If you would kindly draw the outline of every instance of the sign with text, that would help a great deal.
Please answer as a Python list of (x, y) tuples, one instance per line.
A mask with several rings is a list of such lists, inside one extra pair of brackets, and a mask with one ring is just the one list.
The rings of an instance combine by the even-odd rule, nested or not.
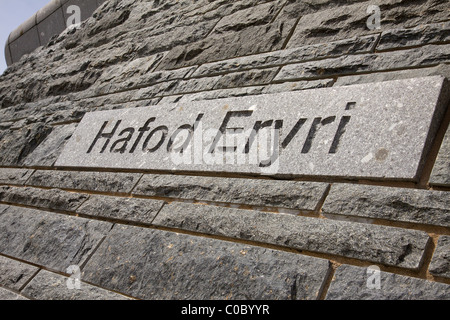
[(57, 167), (86, 168), (107, 168), (185, 172), (229, 173), (289, 177), (314, 176), (352, 178), (377, 178), (415, 180), (420, 172), (426, 155), (442, 119), (449, 100), (449, 94), (446, 80), (441, 77), (422, 78), (275, 94), (172, 104), (140, 108), (94, 112), (86, 114), (56, 162)]

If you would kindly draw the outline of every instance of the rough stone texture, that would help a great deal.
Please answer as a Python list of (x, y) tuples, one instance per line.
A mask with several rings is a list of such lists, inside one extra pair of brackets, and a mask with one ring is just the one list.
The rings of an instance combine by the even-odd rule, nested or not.
[(429, 270), (432, 275), (443, 277), (450, 278), (450, 236), (440, 236), (438, 240), (437, 246), (434, 253)]
[(140, 195), (202, 201), (207, 201), (229, 203), (240, 205), (251, 205), (261, 207), (275, 207), (311, 211), (315, 210), (319, 202), (324, 195), (328, 185), (324, 183), (281, 181), (250, 179), (207, 177), (171, 175), (145, 175), (133, 191), (133, 195)]
[(432, 191), (387, 187), (355, 185), (351, 184), (333, 184), (322, 208), (323, 215), (332, 214), (357, 217), (381, 219), (449, 227), (450, 225), (450, 209), (448, 205), (450, 201), (450, 193), (441, 191)]
[(15, 185), (22, 185), (26, 182), (33, 172), (33, 170), (26, 169), (4, 168), (0, 168), (0, 183), (2, 184)]
[(6, 300), (10, 301), (15, 300), (30, 300), (16, 293), (0, 287), (0, 300)]
[(24, 263), (1, 256), (0, 257), (0, 286), (15, 290), (20, 291), (23, 286), (29, 281), (38, 270), (38, 268)]
[(18, 130), (13, 130), (9, 129), (7, 133), (3, 132), (0, 132), (0, 165), (7, 166), (14, 166), (21, 165), (27, 156), (34, 151), (34, 149), (52, 132), (52, 128), (42, 123), (36, 122), (38, 123), (32, 123), (24, 126)]
[(202, 238), (162, 231), (117, 225), (105, 240), (83, 270), (82, 278), (89, 282), (111, 290), (122, 292), (137, 298), (163, 300), (223, 300), (246, 299), (255, 300), (316, 299), (328, 270), (328, 261), (280, 251), (211, 239)]
[(67, 141), (72, 135), (76, 127), (76, 124), (71, 124), (58, 127), (52, 130), (52, 132), (32, 153), (28, 155), (24, 162), (24, 165), (29, 166), (44, 166), (51, 167), (57, 159), (61, 152), (64, 146)]
[(433, 66), (440, 63), (450, 62), (450, 45), (429, 45), (427, 46), (412, 49), (374, 54), (350, 55), (322, 60), (289, 65), (283, 67), (275, 79), (276, 81), (287, 80), (311, 79), (350, 74), (368, 72), (375, 72), (422, 66)]
[(78, 194), (55, 189), (48, 190), (44, 189), (31, 188), (27, 187), (23, 188), (11, 187), (0, 187), (0, 201), (8, 203), (26, 205), (46, 209), (50, 209), (68, 211), (74, 211), (90, 196), (83, 194)]
[(256, 68), (272, 66), (276, 66), (295, 63), (322, 58), (342, 55), (348, 53), (367, 53), (372, 51), (377, 40), (377, 36), (372, 35), (359, 38), (346, 39), (334, 42), (314, 45), (303, 46), (286, 50), (275, 51), (261, 54), (242, 57), (215, 62), (203, 64), (193, 73), (192, 77), (208, 76), (220, 74), (226, 72), (249, 70)]
[(404, 230), (396, 228), (303, 217), (283, 214), (277, 214), (254, 211), (180, 203), (173, 203), (164, 207), (154, 221), (155, 225), (177, 228), (205, 233), (285, 246), (302, 250), (331, 254), (413, 269), (417, 269), (420, 265), (425, 248), (429, 238), (426, 233), (412, 230)]
[(17, 207), (9, 207), (0, 217), (0, 253), (46, 267), (47, 268), (63, 272), (71, 265), (77, 265), (81, 266), (101, 240), (109, 231), (111, 227), (110, 223), (101, 222), (68, 216), (59, 215), (36, 210)]
[(27, 184), (32, 186), (36, 186), (80, 190), (101, 191), (120, 193), (129, 193), (138, 181), (142, 174), (124, 173), (92, 172), (60, 171), (45, 171), (37, 170), (31, 177)]
[(163, 201), (143, 199), (129, 198), (120, 198), (104, 196), (92, 195), (76, 212), (80, 214), (119, 220), (145, 223), (150, 224), (163, 206), (165, 202)]
[(302, 16), (288, 45), (288, 47), (314, 43), (320, 43), (338, 40), (348, 38), (355, 34), (367, 34), (379, 32), (380, 30), (371, 30), (367, 27), (366, 23), (370, 15), (367, 12), (368, 7), (375, 4), (379, 6), (381, 13), (381, 30), (403, 27), (407, 28), (432, 22), (444, 21), (450, 18), (445, 2), (430, 0), (411, 2), (407, 0), (380, 0), (375, 3), (370, 1), (358, 1), (358, 3), (328, 9)]
[(433, 168), (430, 178), (430, 184), (438, 186), (450, 186), (450, 127), (449, 127), (444, 137), (443, 141), (441, 145), (440, 150)]
[(373, 271), (369, 271), (365, 268), (343, 265), (337, 268), (326, 297), (327, 300), (448, 300), (450, 293), (450, 285), (409, 277), (391, 273), (383, 272), (380, 273), (380, 289), (374, 288), (368, 288), (367, 284), (369, 281), (369, 286), (375, 282), (369, 277), (373, 276)]
[(22, 291), (24, 295), (33, 299), (40, 300), (118, 300), (129, 300), (129, 298), (119, 294), (96, 287), (83, 282), (80, 283), (80, 289), (68, 289), (67, 285), (67, 281), (74, 281), (64, 276), (63, 276), (43, 270), (41, 270)]
[(376, 48), (379, 51), (402, 47), (410, 47), (420, 45), (450, 41), (450, 22), (436, 23), (438, 24), (421, 25), (415, 28), (409, 29), (393, 29), (382, 32), (379, 43)]
[(334, 84), (334, 86), (340, 86), (365, 83), (370, 83), (403, 79), (413, 78), (425, 76), (434, 76), (439, 75), (450, 79), (450, 65), (446, 64), (441, 64), (435, 67), (425, 68), (406, 70), (399, 70), (387, 72), (380, 72), (367, 74), (344, 76), (339, 77)]

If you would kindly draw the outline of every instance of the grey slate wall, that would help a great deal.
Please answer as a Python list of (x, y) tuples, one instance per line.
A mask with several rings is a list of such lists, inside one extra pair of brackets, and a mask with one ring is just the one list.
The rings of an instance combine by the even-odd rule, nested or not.
[[(450, 11), (445, 0), (313, 1), (276, 0), (254, 1), (169, 1), (108, 0), (78, 29), (64, 33), (9, 67), (0, 80), (0, 298), (59, 299), (450, 299), (449, 237), (450, 233), (450, 189), (448, 111), (418, 182), (371, 180), (322, 179), (270, 180), (221, 175), (197, 176), (175, 175), (166, 172), (89, 170), (67, 170), (53, 166), (63, 147), (86, 112), (226, 97), (282, 92), (436, 75), (450, 77)], [(382, 14), (381, 29), (369, 30), (366, 25), (368, 5), (378, 4)], [(66, 285), (71, 264), (81, 267), (82, 290), (69, 290)], [(381, 269), (381, 289), (368, 288), (368, 267), (374, 265)]]

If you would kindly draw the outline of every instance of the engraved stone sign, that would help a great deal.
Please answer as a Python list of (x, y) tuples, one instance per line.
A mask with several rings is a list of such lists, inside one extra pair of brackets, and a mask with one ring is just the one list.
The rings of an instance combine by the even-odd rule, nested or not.
[(413, 180), (417, 179), (449, 101), (449, 91), (445, 78), (439, 77), (422, 78), (275, 94), (162, 105), (149, 107), (95, 112), (86, 114), (57, 161), (55, 166), (73, 168), (111, 168), (184, 172), (235, 173), (286, 177), (315, 176), (353, 178), (375, 178)]

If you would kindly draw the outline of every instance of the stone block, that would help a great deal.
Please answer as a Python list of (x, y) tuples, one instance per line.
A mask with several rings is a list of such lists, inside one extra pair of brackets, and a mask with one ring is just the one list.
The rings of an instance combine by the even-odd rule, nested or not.
[(450, 44), (444, 44), (442, 45), (429, 45), (422, 47), (405, 50), (359, 55), (346, 55), (336, 58), (332, 58), (316, 61), (306, 62), (284, 66), (274, 80), (279, 81), (307, 79), (326, 78), (324, 77), (354, 75), (360, 73), (364, 73), (386, 71), (394, 71), (398, 69), (409, 69), (413, 67), (432, 67), (441, 63), (446, 63), (450, 61)]
[(422, 262), (422, 258), (429, 239), (428, 235), (424, 232), (381, 226), (314, 218), (301, 217), (288, 214), (280, 214), (183, 203), (172, 203), (163, 208), (153, 222), (156, 225), (221, 236), (241, 239), (283, 246), (300, 250), (336, 255), (388, 265), (413, 269), (418, 269)]
[(444, 236), (439, 237), (437, 245), (434, 253), (432, 259), (431, 264), (429, 270), (432, 275), (437, 276), (443, 277), (450, 278), (450, 236)]
[[(328, 291), (326, 298), (328, 300), (447, 300), (450, 293), (450, 285), (425, 280), (391, 273), (383, 272), (378, 273), (379, 270), (345, 265), (341, 265), (336, 271)], [(378, 274), (380, 281), (377, 280)], [(373, 273), (376, 270), (377, 274)]]
[(428, 44), (446, 42), (450, 41), (450, 22), (439, 23), (426, 25), (421, 25), (417, 27), (408, 29), (395, 29), (383, 31), (381, 35), (380, 40), (376, 48), (378, 51), (423, 45)]
[(163, 206), (165, 202), (156, 200), (146, 199), (126, 198), (112, 197), (96, 195), (91, 195), (89, 198), (76, 212), (80, 214), (124, 221), (136, 222), (150, 224)]
[(9, 207), (0, 217), (0, 253), (50, 269), (61, 272), (66, 272), (66, 269), (73, 265), (81, 266), (113, 226), (109, 223), (96, 221), (19, 207)]
[(240, 205), (250, 205), (258, 207), (274, 207), (299, 210), (311, 211), (315, 210), (326, 191), (328, 186), (326, 183), (284, 181), (232, 178), (205, 177), (197, 176), (164, 175), (144, 175), (133, 192), (134, 195), (138, 195), (200, 201), (207, 201)]
[(33, 172), (34, 171), (30, 169), (10, 168), (0, 168), (0, 183), (2, 184), (15, 185), (22, 185), (26, 182)]
[(450, 126), (447, 130), (443, 140), (440, 147), (440, 150), (437, 157), (429, 180), (431, 185), (442, 186), (450, 186)]
[(0, 201), (8, 203), (31, 206), (44, 209), (59, 210), (72, 212), (76, 210), (89, 196), (85, 194), (78, 194), (71, 192), (67, 192), (56, 189), (41, 189), (25, 187), (26, 188), (8, 187), (2, 186), (4, 187), (0, 187)]
[(16, 291), (20, 291), (25, 284), (31, 279), (38, 270), (38, 268), (34, 266), (20, 262), (19, 261), (0, 256), (0, 286), (15, 290)]
[(372, 219), (381, 219), (395, 221), (439, 226), (446, 227), (450, 227), (450, 193), (442, 191), (433, 191), (388, 187), (370, 186), (346, 184), (333, 184), (322, 208), (322, 213), (326, 216), (329, 214)]
[(0, 287), (0, 300), (6, 301), (21, 300), (30, 300), (14, 292)]
[(124, 193), (129, 193), (138, 181), (142, 174), (126, 173), (91, 172), (61, 171), (47, 171), (37, 170), (27, 184), (31, 186), (36, 186), (76, 190), (82, 190), (103, 192)]
[(72, 289), (68, 288), (75, 285), (75, 280), (61, 275), (42, 270), (41, 270), (22, 291), (24, 295), (33, 299), (40, 300), (62, 300), (66, 301), (75, 300), (89, 300), (93, 301), (106, 300), (110, 301), (115, 300), (130, 300), (130, 299), (122, 295), (82, 282), (79, 283), (79, 290), (75, 286)]
[(316, 299), (329, 269), (329, 261), (270, 249), (164, 231), (117, 225), (89, 261), (83, 270), (82, 279), (88, 282), (110, 290), (123, 293), (137, 298), (149, 300), (230, 300), (242, 299), (259, 300)]

